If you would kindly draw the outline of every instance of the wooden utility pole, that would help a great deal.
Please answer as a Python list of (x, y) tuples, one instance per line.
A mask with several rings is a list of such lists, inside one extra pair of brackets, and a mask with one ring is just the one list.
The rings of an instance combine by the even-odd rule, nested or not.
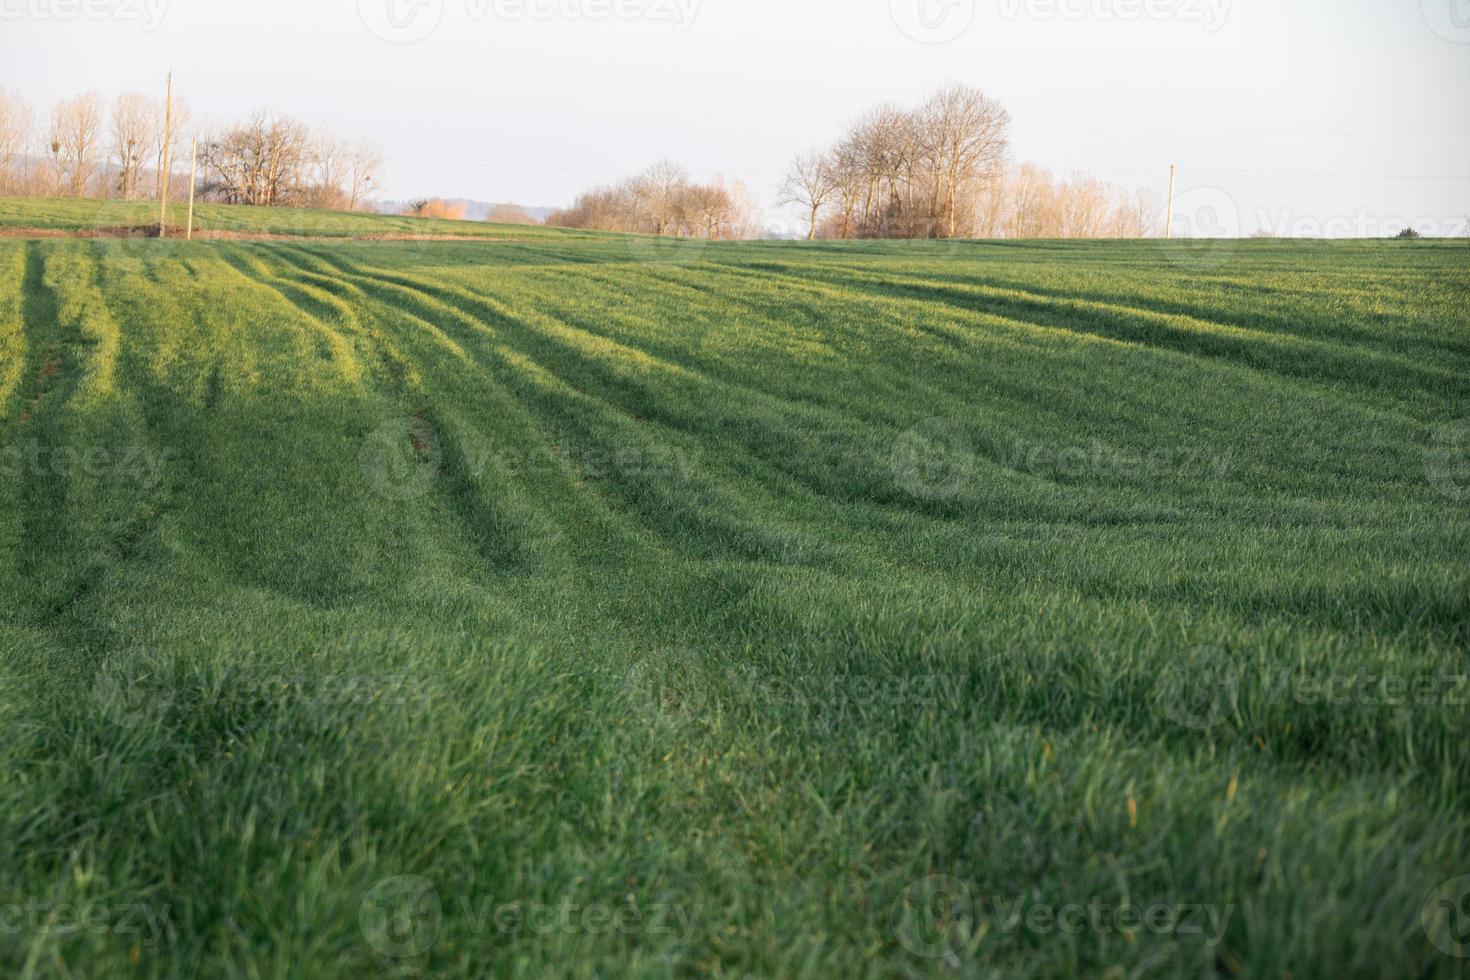
[(167, 82), (166, 108), (163, 153), (163, 171), (160, 178), (160, 212), (159, 237), (167, 237), (167, 208), (169, 193), (169, 172), (171, 168), (171, 150), (172, 138), (171, 117), (172, 95), (172, 73), (169, 72)]
[(197, 168), (197, 137), (191, 140), (191, 169), (187, 227), (186, 232), (186, 240), (192, 240), (192, 228), (193, 224), (195, 191)]
[(1172, 239), (1173, 213), (1175, 194), (1176, 165), (1171, 164), (1168, 198), (1168, 205), (1166, 215), (1166, 239)]

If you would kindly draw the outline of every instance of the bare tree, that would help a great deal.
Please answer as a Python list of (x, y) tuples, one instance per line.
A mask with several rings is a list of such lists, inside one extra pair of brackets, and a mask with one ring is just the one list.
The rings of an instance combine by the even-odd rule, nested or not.
[(652, 166), (635, 180), (635, 196), (651, 231), (658, 236), (672, 231), (676, 234), (681, 230), (683, 199), (689, 183), (689, 177), (683, 166), (668, 160), (662, 160)]
[[(186, 134), (190, 127), (192, 113), (187, 102), (180, 98), (173, 98), (170, 125), (166, 126), (168, 114), (164, 105), (155, 103), (155, 119), (152, 133), (151, 150), (155, 164), (155, 197), (161, 196), (165, 164), (171, 169), (181, 157), (183, 148), (190, 144)], [(165, 129), (169, 130), (168, 146), (165, 146)]]
[(272, 116), (264, 117), (265, 125), (260, 129), (263, 139), (262, 169), (263, 183), (258, 203), (267, 206), (288, 204), (295, 200), (300, 188), (309, 154), (310, 138), (306, 128), (288, 117)]
[(649, 169), (614, 186), (597, 187), (580, 194), (571, 207), (554, 211), (545, 219), (547, 225), (676, 236), (692, 235), (720, 239), (754, 237), (759, 227), (759, 208), (749, 190), (742, 183), (716, 178), (708, 184), (692, 183), (683, 167), (665, 160)]
[(143, 163), (148, 152), (157, 140), (154, 131), (158, 116), (157, 108), (147, 97), (136, 93), (129, 93), (118, 97), (114, 106), (111, 122), (112, 126), (113, 157), (117, 172), (117, 193), (125, 200), (132, 200), (137, 196)]
[(320, 208), (358, 210), (367, 204), (383, 161), (382, 150), (375, 144), (366, 140), (350, 141), (341, 137), (326, 127), (321, 127), (313, 135), (308, 152), (310, 159), (309, 174), (302, 195), (302, 202)]
[(1109, 215), (1112, 206), (1109, 187), (1096, 179), (1088, 177), (1075, 180), (1063, 185), (1059, 190), (1063, 223), (1059, 233), (1062, 238), (1096, 238), (1106, 234)]
[(905, 203), (906, 192), (905, 175), (912, 172), (917, 150), (915, 115), (897, 105), (885, 104), (860, 119), (840, 154), (862, 179), (862, 200), (859, 230), (863, 236), (882, 237), (904, 236), (910, 234), (911, 216), (906, 214)]
[(546, 224), (560, 227), (587, 228), (614, 231), (639, 231), (636, 181), (630, 179), (615, 187), (597, 187), (580, 194), (571, 207), (553, 211), (546, 219)]
[(977, 201), (975, 220), (975, 231), (978, 238), (994, 238), (1000, 235), (1009, 193), (1011, 189), (1010, 174), (1003, 168), (982, 182)]
[(306, 153), (309, 159), (308, 173), (304, 181), (300, 203), (317, 208), (342, 209), (348, 206), (349, 197), (346, 187), (351, 149), (348, 143), (327, 127), (321, 127), (312, 134)]
[(353, 211), (365, 208), (376, 185), (377, 176), (383, 165), (384, 159), (381, 147), (369, 140), (359, 140), (351, 145), (347, 162), (347, 182), (348, 208)]
[(694, 234), (711, 240), (724, 237), (723, 230), (731, 220), (735, 206), (735, 200), (728, 190), (720, 183), (690, 185), (685, 191), (685, 201), (682, 210), (689, 225)]
[(201, 152), (206, 195), (225, 202), (266, 206), (279, 206), (300, 203), (309, 178), (307, 171), (310, 160), (310, 136), (305, 127), (290, 118), (258, 111), (243, 123), (206, 140)]
[(1021, 165), (1011, 183), (1013, 188), (1010, 197), (1010, 212), (1006, 225), (1007, 236), (1013, 238), (1055, 237), (1059, 231), (1054, 183), (1050, 172), (1029, 163)]
[[(861, 117), (824, 157), (804, 157), (783, 188), (783, 203), (799, 205), (807, 212), (815, 234), (839, 237), (952, 237), (971, 231), (988, 186), (1002, 168), (1008, 143), (1009, 116), (1001, 106), (978, 90), (961, 85), (939, 90), (917, 111), (886, 104)], [(990, 224), (997, 222), (995, 201), (990, 200)], [(820, 219), (823, 206), (833, 208), (825, 223)], [(814, 209), (813, 190), (825, 191)], [(819, 158), (825, 165), (825, 172), (813, 169)]]
[[(1009, 112), (974, 86), (952, 85), (939, 91), (925, 106), (926, 132), (935, 175), (943, 185), (942, 191), (947, 215), (947, 237), (954, 238), (958, 232), (959, 201), (962, 185), (990, 175), (1002, 165), (1008, 144)], [(941, 188), (935, 187), (936, 200)]]
[(1131, 195), (1118, 192), (1114, 221), (1114, 237), (1125, 238), (1140, 238), (1153, 237), (1158, 234), (1162, 205), (1157, 195), (1147, 190), (1140, 190)]
[(62, 115), (54, 107), (47, 119), (43, 139), (44, 146), (50, 162), (44, 193), (48, 196), (59, 196), (65, 183), (65, 169), (62, 158), (64, 125)]
[(93, 92), (57, 104), (53, 109), (48, 127), (47, 137), (56, 172), (56, 192), (60, 193), (63, 189), (72, 196), (80, 198), (86, 195), (96, 165), (103, 122), (103, 109), (100, 97)]
[(836, 189), (836, 183), (825, 155), (817, 152), (796, 157), (781, 188), (780, 203), (800, 207), (807, 213), (809, 221), (808, 241), (816, 237), (820, 214), (832, 198)]
[[(81, 196), (96, 193), (132, 200), (149, 192), (147, 166), (153, 164), (153, 192), (161, 191), (166, 168), (187, 167), (191, 128), (189, 106), (181, 99), (174, 100), (166, 144), (165, 107), (140, 93), (124, 93), (113, 102), (110, 115), (97, 93), (56, 102), (37, 126), (28, 105), (17, 96), (0, 88), (0, 196), (21, 193)], [(201, 195), (207, 199), (255, 205), (293, 204), (356, 209), (368, 206), (384, 159), (381, 149), (369, 140), (350, 142), (323, 128), (313, 133), (287, 116), (261, 111), (238, 124), (201, 134)], [(181, 180), (173, 193), (179, 197), (189, 194), (189, 181)]]
[(684, 227), (685, 197), (689, 184), (687, 172), (678, 164), (664, 160), (611, 189), (598, 189), (580, 198), (574, 206), (561, 214), (562, 219), (573, 221), (593, 221), (597, 223), (577, 225), (660, 235), (682, 233)]
[(739, 180), (717, 178), (716, 183), (723, 188), (730, 198), (730, 210), (718, 237), (734, 240), (746, 240), (763, 237), (765, 233), (764, 214), (759, 198), (745, 183)]
[(17, 96), (0, 89), (0, 196), (12, 195), (21, 184), (23, 166), (32, 128), (32, 115), (30, 107)]

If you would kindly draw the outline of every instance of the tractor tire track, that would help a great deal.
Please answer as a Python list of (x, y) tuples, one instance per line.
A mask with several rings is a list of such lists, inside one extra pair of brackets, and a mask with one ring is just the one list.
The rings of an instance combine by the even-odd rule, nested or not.
[[(565, 344), (520, 321), (497, 301), (472, 295), (461, 297), (472, 303), (479, 317), (453, 305), (423, 286), (388, 275), (365, 274), (343, 268), (342, 275), (393, 294), (402, 311), (421, 319), (446, 316), (462, 325), (511, 378), (524, 375), (529, 382), (516, 384), (522, 402), (548, 410), (558, 432), (572, 431), (580, 440), (600, 446), (614, 457), (627, 451), (656, 456), (660, 447), (642, 432), (649, 421), (605, 394), (591, 394), (545, 368), (537, 359), (554, 349), (590, 362), (587, 352)], [(700, 505), (691, 505), (688, 494), (663, 480), (664, 473), (644, 474), (636, 467), (617, 471), (625, 505), (631, 503), (675, 547), (688, 547), (690, 530), (715, 548), (714, 554), (808, 564), (825, 552), (793, 528), (772, 535), (773, 529), (753, 517), (754, 513), (740, 495), (718, 487), (713, 480), (696, 480), (701, 486)], [(491, 341), (509, 339), (485, 322), (512, 329), (518, 356), (511, 357), (499, 346), (486, 347)], [(589, 412), (616, 432), (607, 432), (589, 423)], [(697, 375), (672, 365), (664, 365), (678, 374)], [(581, 335), (576, 328), (558, 323), (561, 330)], [(601, 341), (606, 347), (621, 347), (610, 341)], [(693, 444), (687, 434), (679, 443)]]

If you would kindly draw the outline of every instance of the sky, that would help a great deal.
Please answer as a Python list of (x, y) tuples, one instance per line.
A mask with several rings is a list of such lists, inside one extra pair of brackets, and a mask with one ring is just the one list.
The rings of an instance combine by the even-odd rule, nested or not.
[(0, 83), (39, 108), (84, 90), (162, 94), (166, 70), (197, 116), (226, 122), (262, 107), (379, 142), (386, 152), (383, 195), (397, 199), (429, 195), (550, 206), (568, 204), (582, 188), (631, 174), (664, 157), (679, 161), (695, 175), (741, 178), (766, 205), (771, 225), (799, 224), (775, 205), (779, 180), (793, 154), (831, 144), (854, 117), (880, 102), (917, 103), (939, 85), (959, 81), (984, 89), (1011, 110), (1013, 158), (1166, 194), (1170, 163), (1179, 165), (1175, 214), (1187, 233), (1377, 236), (1395, 224), (1464, 235), (1470, 199), (1470, 0), (0, 0)]

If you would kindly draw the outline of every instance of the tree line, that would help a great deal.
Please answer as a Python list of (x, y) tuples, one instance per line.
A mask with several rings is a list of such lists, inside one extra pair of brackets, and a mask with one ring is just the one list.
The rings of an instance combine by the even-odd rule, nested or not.
[(1147, 193), (1131, 194), (1092, 178), (1058, 182), (1049, 172), (1032, 164), (1013, 165), (1008, 161), (1010, 113), (978, 88), (950, 84), (915, 108), (884, 104), (857, 120), (833, 147), (795, 158), (782, 186), (781, 203), (802, 209), (809, 238), (933, 238), (1142, 237), (1154, 233), (1160, 207)]
[(571, 207), (552, 212), (546, 219), (547, 225), (708, 239), (735, 239), (756, 237), (760, 231), (760, 207), (743, 183), (718, 178), (704, 183), (694, 181), (683, 167), (667, 159), (614, 185), (596, 187), (579, 195)]
[(217, 131), (207, 132), (200, 141), (200, 169), (204, 196), (226, 203), (272, 206), (287, 205), (357, 211), (369, 205), (383, 157), (377, 145), (365, 140), (349, 141), (324, 128), (313, 130), (287, 116), (259, 111), (242, 121)]
[[(268, 206), (281, 205), (357, 210), (369, 207), (384, 156), (371, 141), (346, 139), (323, 127), (313, 129), (285, 115), (260, 111), (239, 122), (222, 125), (195, 125), (188, 103), (178, 98), (172, 104), (172, 125), (166, 128), (163, 102), (135, 92), (119, 95), (109, 107), (95, 91), (58, 102), (39, 115), (19, 96), (0, 88), (0, 196), (73, 197), (135, 199), (160, 196), (166, 173), (175, 178), (182, 169), (186, 177), (191, 138), (199, 140), (198, 194), (203, 200)], [(187, 195), (187, 179), (176, 182), (171, 196)]]
[[(1009, 160), (1010, 114), (977, 87), (949, 84), (917, 106), (882, 105), (856, 120), (833, 146), (796, 158), (780, 189), (780, 203), (800, 209), (808, 238), (932, 238), (1145, 237), (1159, 233), (1162, 204), (1149, 192), (1132, 193), (1090, 177), (1060, 180), (1041, 167)], [(174, 100), (171, 146), (165, 147), (164, 105), (140, 93), (123, 93), (108, 107), (95, 92), (60, 101), (38, 116), (21, 98), (0, 88), (0, 195), (134, 198), (159, 196), (167, 159), (173, 176), (187, 164), (190, 136), (199, 136), (199, 195), (204, 200), (264, 206), (288, 205), (348, 210), (370, 208), (383, 158), (380, 148), (368, 141), (344, 139), (326, 128), (312, 128), (288, 116), (262, 110), (228, 125), (196, 125), (187, 102)], [(712, 239), (759, 237), (761, 208), (743, 183), (725, 180), (697, 181), (679, 164), (663, 160), (634, 177), (583, 192), (570, 207), (551, 213), (548, 225)], [(460, 205), (425, 198), (409, 213), (462, 218)], [(174, 181), (173, 197), (187, 194), (187, 179)], [(504, 220), (530, 220), (507, 210)]]
[[(1163, 207), (1149, 192), (1130, 192), (1092, 178), (1061, 180), (1034, 164), (1009, 161), (1009, 111), (979, 89), (961, 84), (942, 87), (916, 108), (885, 104), (860, 117), (831, 148), (797, 157), (780, 188), (780, 204), (800, 209), (809, 238), (1138, 238), (1157, 234)], [(664, 160), (631, 179), (585, 191), (571, 207), (550, 214), (547, 224), (660, 235), (718, 238), (755, 237), (759, 210), (740, 183), (696, 183), (680, 165)]]
[(1159, 196), (1148, 190), (1129, 191), (1091, 177), (1081, 177), (1065, 180), (1057, 179), (1050, 171), (1029, 162), (1001, 169), (980, 187), (973, 222), (974, 238), (1145, 238), (1160, 235), (1164, 208)]

